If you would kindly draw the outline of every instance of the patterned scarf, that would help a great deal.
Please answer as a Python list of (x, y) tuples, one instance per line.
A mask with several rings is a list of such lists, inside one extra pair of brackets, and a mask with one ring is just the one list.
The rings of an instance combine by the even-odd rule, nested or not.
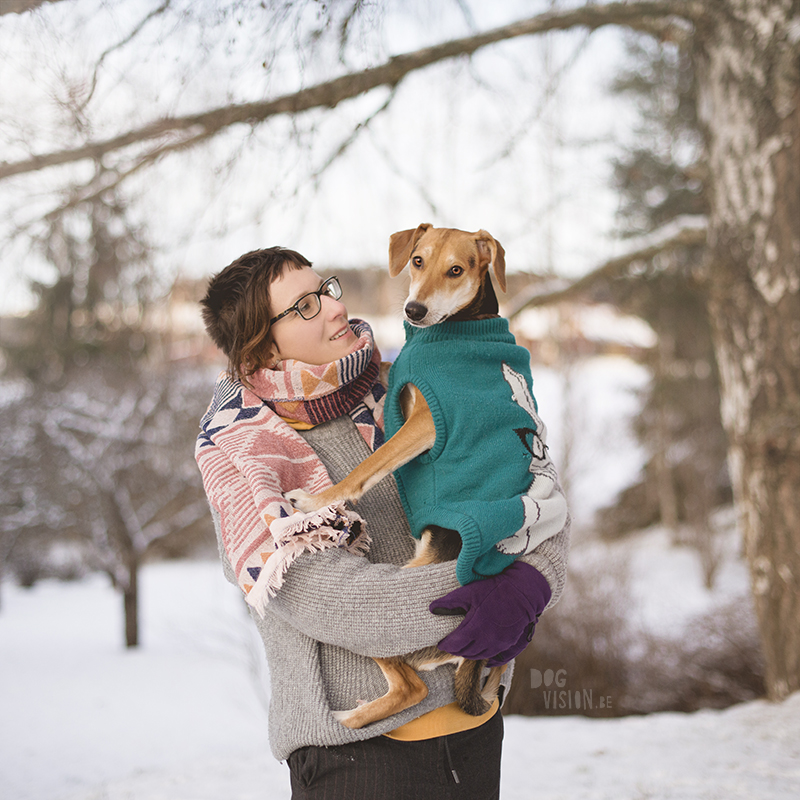
[(281, 586), (286, 570), (302, 552), (339, 546), (363, 554), (370, 540), (358, 515), (338, 504), (305, 516), (294, 510), (283, 494), (297, 487), (316, 494), (332, 484), (326, 470), (308, 443), (296, 432), (349, 413), (371, 451), (383, 443), (383, 408), (386, 391), (379, 379), (380, 355), (367, 322), (360, 320), (349, 321), (359, 340), (354, 352), (333, 363), (317, 366), (293, 360), (282, 361), (275, 370), (260, 370), (250, 377), (251, 389), (223, 374), (218, 378), (212, 403), (202, 419), (195, 454), (210, 505), (218, 513), (222, 543), (249, 603), (260, 611)]
[(364, 320), (352, 319), (349, 324), (358, 338), (356, 349), (347, 356), (337, 361), (317, 366), (290, 359), (280, 362), (273, 370), (260, 370), (249, 378), (255, 392), (264, 402), (293, 428), (303, 430), (347, 414), (355, 421), (366, 442), (373, 451), (383, 443), (383, 404), (385, 397), (385, 388), (378, 380), (381, 362), (380, 352), (374, 343), (371, 327)]

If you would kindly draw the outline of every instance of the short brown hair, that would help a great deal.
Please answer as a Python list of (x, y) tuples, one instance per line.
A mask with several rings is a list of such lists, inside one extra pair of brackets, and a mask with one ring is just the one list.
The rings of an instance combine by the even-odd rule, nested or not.
[(297, 252), (283, 247), (273, 247), (250, 252), (240, 257), (210, 279), (205, 297), (201, 301), (203, 319), (209, 336), (228, 358), (228, 374), (235, 379), (244, 380), (258, 370), (267, 366), (270, 358), (270, 286), (282, 273), (284, 268), (299, 269), (312, 266), (311, 262)]

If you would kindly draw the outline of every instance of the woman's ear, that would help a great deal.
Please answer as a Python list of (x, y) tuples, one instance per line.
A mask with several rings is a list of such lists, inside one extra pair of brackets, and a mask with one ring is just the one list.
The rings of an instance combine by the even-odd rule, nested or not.
[(269, 346), (266, 348), (264, 356), (264, 364), (270, 369), (274, 369), (277, 364), (282, 360), (278, 347), (274, 342), (270, 342)]
[(395, 233), (390, 236), (389, 255), (389, 272), (391, 277), (396, 277), (404, 268), (408, 262), (412, 251), (414, 247), (425, 232), (433, 226), (428, 223), (423, 223), (415, 229), (411, 229)]
[(259, 345), (256, 349), (243, 353), (243, 362), (241, 368), (244, 374), (251, 374), (256, 371), (263, 368), (272, 369), (283, 359), (275, 342), (270, 339), (268, 343)]

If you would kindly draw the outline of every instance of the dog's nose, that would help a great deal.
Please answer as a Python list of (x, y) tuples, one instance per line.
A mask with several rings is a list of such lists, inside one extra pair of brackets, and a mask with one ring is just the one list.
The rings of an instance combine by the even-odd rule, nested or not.
[(405, 314), (410, 321), (419, 322), (427, 315), (428, 311), (427, 307), (416, 301), (409, 301), (405, 307)]

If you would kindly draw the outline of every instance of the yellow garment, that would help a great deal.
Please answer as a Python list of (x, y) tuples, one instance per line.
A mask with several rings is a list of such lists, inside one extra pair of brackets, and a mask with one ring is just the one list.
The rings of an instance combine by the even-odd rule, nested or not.
[(389, 738), (400, 741), (417, 741), (434, 738), (473, 729), (488, 721), (498, 709), (500, 701), (496, 698), (492, 704), (490, 710), (483, 715), (477, 717), (469, 715), (462, 711), (458, 704), (454, 702), (431, 711), (385, 734)]
[(292, 419), (285, 417), (280, 417), (281, 419), (294, 429), (300, 431), (313, 429), (316, 425), (311, 423)]

